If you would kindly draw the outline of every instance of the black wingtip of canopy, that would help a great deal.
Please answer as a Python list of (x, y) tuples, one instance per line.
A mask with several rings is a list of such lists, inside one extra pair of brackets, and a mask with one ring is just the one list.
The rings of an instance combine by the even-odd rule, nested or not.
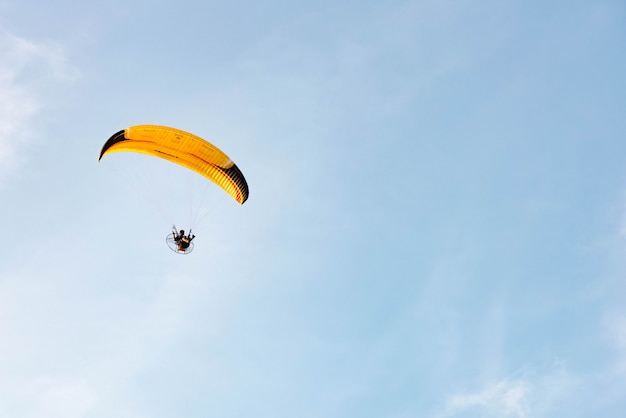
[(120, 131), (111, 136), (105, 143), (101, 151), (98, 160), (99, 162), (103, 156), (110, 147), (117, 143), (127, 140), (128, 139), (124, 136), (125, 130), (120, 130)]
[(240, 204), (245, 203), (249, 196), (249, 190), (247, 182), (241, 171), (234, 163), (233, 166), (225, 170), (225, 172), (230, 179), (236, 184), (241, 193), (241, 200)]

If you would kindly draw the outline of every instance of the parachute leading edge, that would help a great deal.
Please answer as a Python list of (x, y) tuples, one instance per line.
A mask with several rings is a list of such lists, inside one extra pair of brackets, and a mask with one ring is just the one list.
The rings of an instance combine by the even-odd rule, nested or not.
[(241, 204), (247, 200), (249, 192), (247, 183), (241, 171), (225, 153), (207, 141), (193, 134), (173, 128), (155, 125), (138, 125), (127, 128), (116, 133), (107, 140), (102, 149), (98, 160), (100, 161), (104, 155), (114, 152), (137, 152), (161, 158), (185, 167), (201, 175), (214, 182)]

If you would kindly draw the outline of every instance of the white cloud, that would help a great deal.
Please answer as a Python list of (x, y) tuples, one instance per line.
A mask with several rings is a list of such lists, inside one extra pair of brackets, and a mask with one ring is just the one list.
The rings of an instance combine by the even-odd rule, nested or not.
[(0, 95), (2, 99), (0, 103), (0, 188), (10, 176), (14, 175), (16, 171), (25, 160), (25, 151), (32, 136), (30, 125), (33, 118), (44, 105), (41, 91), (44, 85), (48, 84), (54, 80), (67, 80), (75, 77), (75, 71), (67, 65), (63, 50), (56, 45), (45, 43), (38, 44), (5, 32), (0, 32)]
[(504, 380), (489, 385), (477, 392), (453, 395), (448, 401), (442, 417), (452, 417), (464, 414), (469, 410), (478, 409), (487, 413), (487, 416), (524, 418), (528, 416), (527, 402), (530, 389), (529, 383), (523, 380)]
[[(475, 416), (501, 418), (534, 418), (554, 416), (556, 411), (563, 411), (564, 405), (568, 405), (568, 410), (576, 410), (578, 400), (583, 399), (583, 394), (588, 393), (592, 384), (584, 380), (583, 376), (573, 374), (567, 370), (560, 360), (551, 365), (532, 373), (528, 372), (517, 378), (506, 378), (486, 383), (483, 387), (473, 391), (462, 392), (449, 396), (437, 418), (462, 417)], [(590, 375), (586, 379), (593, 379)]]

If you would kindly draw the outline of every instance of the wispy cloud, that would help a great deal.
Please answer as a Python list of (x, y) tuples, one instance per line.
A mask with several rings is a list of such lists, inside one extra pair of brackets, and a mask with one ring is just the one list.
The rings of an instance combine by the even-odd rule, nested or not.
[(568, 405), (568, 410), (572, 410), (585, 391), (590, 389), (585, 384), (581, 377), (568, 371), (561, 362), (557, 361), (553, 365), (544, 367), (534, 372), (524, 372), (521, 376), (512, 378), (504, 378), (486, 383), (477, 389), (460, 392), (449, 396), (440, 412), (436, 417), (443, 418), (473, 416), (507, 418), (547, 417), (554, 416), (555, 412), (563, 409), (564, 405)]
[(489, 414), (489, 416), (524, 418), (528, 416), (528, 409), (527, 405), (529, 393), (531, 389), (529, 382), (522, 380), (504, 380), (490, 384), (483, 388), (475, 392), (465, 393), (453, 395), (448, 401), (441, 417), (451, 417), (458, 416), (474, 409), (479, 409)]
[(0, 32), (0, 95), (1, 99), (0, 104), (0, 189), (10, 176), (12, 176), (25, 160), (25, 152), (32, 134), (30, 123), (37, 113), (44, 105), (43, 95), (41, 91), (43, 84), (49, 83), (55, 80), (66, 80), (74, 78), (77, 72), (67, 65), (63, 49), (54, 44), (43, 43), (38, 44), (5, 32)]

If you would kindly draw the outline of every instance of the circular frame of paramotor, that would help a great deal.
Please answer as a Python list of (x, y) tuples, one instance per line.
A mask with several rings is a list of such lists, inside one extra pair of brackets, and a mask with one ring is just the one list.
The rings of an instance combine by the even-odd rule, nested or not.
[(189, 243), (189, 246), (185, 249), (181, 248), (174, 238), (174, 235), (175, 234), (171, 233), (166, 236), (166, 242), (169, 248), (174, 252), (180, 254), (188, 254), (192, 252), (194, 247), (194, 243), (193, 241)]

